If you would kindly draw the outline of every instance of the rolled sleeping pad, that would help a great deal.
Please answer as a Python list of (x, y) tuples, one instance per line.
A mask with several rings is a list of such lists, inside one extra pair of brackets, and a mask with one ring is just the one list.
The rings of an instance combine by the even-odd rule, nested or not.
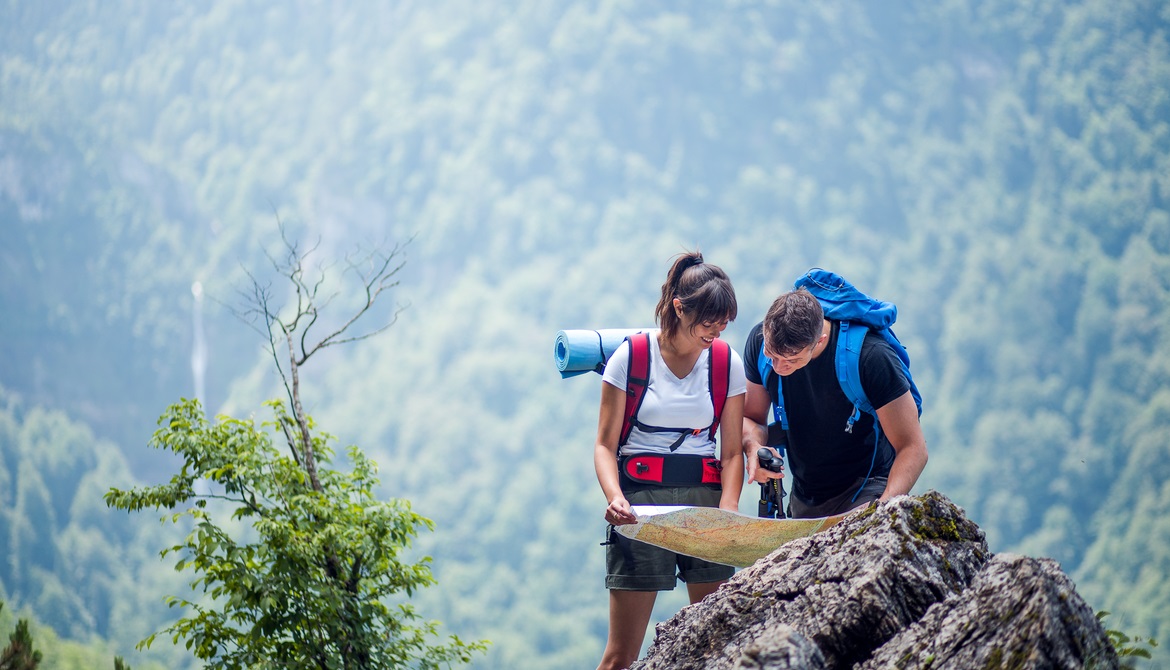
[(562, 330), (557, 333), (554, 349), (554, 355), (557, 367), (563, 379), (592, 371), (601, 374), (607, 360), (627, 336), (641, 332), (650, 332), (651, 328), (627, 328), (625, 329), (608, 329), (590, 330), (584, 329)]

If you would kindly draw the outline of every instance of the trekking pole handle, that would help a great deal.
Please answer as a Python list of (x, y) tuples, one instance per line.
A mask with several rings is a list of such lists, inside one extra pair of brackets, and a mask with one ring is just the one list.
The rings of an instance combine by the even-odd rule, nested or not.
[[(761, 484), (761, 499), (759, 505), (759, 516), (766, 518), (787, 518), (782, 504), (784, 493), (782, 487), (777, 479), (771, 479)], [(773, 472), (782, 472), (783, 462), (778, 456), (774, 456), (772, 450), (766, 448), (762, 448), (757, 451), (757, 457), (760, 467)]]
[(783, 459), (773, 455), (773, 451), (765, 447), (758, 450), (757, 455), (758, 462), (761, 467), (772, 472), (782, 472), (783, 468)]

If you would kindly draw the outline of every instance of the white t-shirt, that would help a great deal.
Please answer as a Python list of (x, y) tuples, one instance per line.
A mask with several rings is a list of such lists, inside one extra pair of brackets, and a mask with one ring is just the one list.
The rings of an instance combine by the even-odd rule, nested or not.
[[(647, 432), (634, 425), (626, 444), (621, 447), (619, 455), (638, 453), (669, 453), (714, 456), (716, 443), (711, 438), (708, 430), (714, 419), (708, 379), (709, 349), (702, 351), (691, 371), (681, 380), (672, 373), (662, 358), (656, 331), (652, 331), (649, 338), (650, 348), (650, 381), (637, 415), (638, 422), (652, 426), (678, 428), (701, 429), (699, 435), (689, 434), (673, 453), (668, 448), (679, 436), (681, 432)], [(605, 382), (625, 391), (630, 357), (629, 342), (623, 342), (609, 359), (603, 375)], [(728, 398), (745, 394), (747, 389), (742, 357), (731, 347)]]

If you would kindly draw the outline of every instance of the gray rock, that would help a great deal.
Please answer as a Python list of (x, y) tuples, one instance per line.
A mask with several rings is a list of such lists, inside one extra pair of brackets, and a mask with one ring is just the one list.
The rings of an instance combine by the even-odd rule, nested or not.
[(867, 670), (885, 668), (930, 670), (980, 668), (1059, 669), (1100, 668), (1118, 668), (1119, 660), (1105, 632), (1088, 606), (1077, 594), (1073, 583), (1054, 560), (1003, 554), (994, 556), (968, 590), (931, 607), (921, 620), (891, 640), (860, 667)]
[(816, 646), (789, 626), (781, 623), (768, 634), (747, 647), (733, 667), (737, 670), (826, 670), (824, 656)]
[[(657, 626), (655, 640), (645, 657), (630, 670), (766, 668), (940, 667), (945, 658), (949, 667), (1010, 667), (1018, 659), (1026, 667), (1082, 667), (1089, 659), (1100, 660), (1100, 667), (1116, 667), (1117, 661), (1099, 623), (1054, 562), (1019, 558), (992, 559), (982, 531), (942, 494), (933, 491), (919, 497), (902, 496), (881, 504), (875, 503), (821, 534), (791, 542), (732, 578), (715, 593)], [(1009, 640), (1005, 627), (1017, 635)]]

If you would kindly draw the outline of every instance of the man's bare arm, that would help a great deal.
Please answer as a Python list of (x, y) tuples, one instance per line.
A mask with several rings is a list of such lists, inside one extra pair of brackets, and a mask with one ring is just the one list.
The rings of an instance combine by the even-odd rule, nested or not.
[(917, 406), (910, 391), (906, 391), (903, 395), (875, 411), (883, 433), (887, 437), (895, 452), (895, 459), (890, 471), (886, 488), (880, 499), (884, 501), (897, 495), (909, 493), (924, 469), (928, 459), (926, 442), (919, 420)]

